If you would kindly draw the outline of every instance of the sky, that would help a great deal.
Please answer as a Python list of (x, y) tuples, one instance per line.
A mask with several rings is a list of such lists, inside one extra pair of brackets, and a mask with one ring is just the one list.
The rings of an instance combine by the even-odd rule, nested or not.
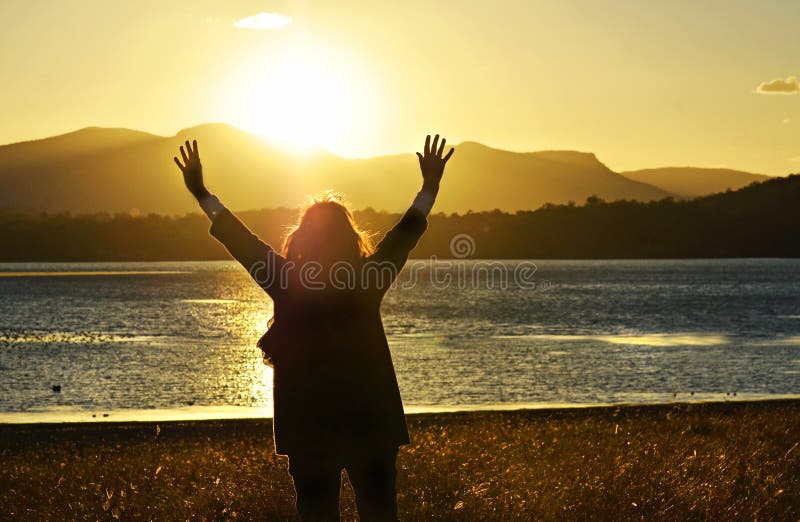
[(127, 127), (166, 136), (204, 122), (225, 122), (301, 151), (319, 146), (346, 157), (360, 157), (419, 150), (426, 132), (442, 132), (451, 144), (469, 140), (515, 151), (558, 149), (590, 151), (614, 170), (685, 165), (734, 168), (775, 175), (800, 172), (800, 38), (796, 37), (800, 3), (795, 0), (672, 0), (664, 3), (645, 0), (362, 1), (140, 0), (133, 2), (98, 0), (1, 0), (0, 9), (0, 144), (39, 138), (92, 126)]

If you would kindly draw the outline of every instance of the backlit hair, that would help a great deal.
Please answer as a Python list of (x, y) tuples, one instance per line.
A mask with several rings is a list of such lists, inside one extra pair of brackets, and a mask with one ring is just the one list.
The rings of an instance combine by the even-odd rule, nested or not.
[(369, 234), (359, 228), (341, 195), (330, 190), (309, 198), (300, 211), (297, 224), (289, 230), (283, 244), (283, 255), (289, 260), (299, 263), (307, 261), (315, 261), (327, 265), (340, 261), (357, 261), (370, 255), (374, 251)]

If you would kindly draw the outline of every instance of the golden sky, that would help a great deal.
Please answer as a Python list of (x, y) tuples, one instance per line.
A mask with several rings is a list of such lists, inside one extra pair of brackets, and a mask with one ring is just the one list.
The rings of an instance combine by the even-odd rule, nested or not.
[(511, 150), (571, 149), (595, 152), (602, 161), (617, 170), (676, 165), (722, 166), (772, 174), (800, 171), (800, 98), (796, 76), (800, 76), (800, 1), (723, 0), (654, 2), (625, 0), (368, 2), (364, 1), (215, 1), (1, 0), (0, 5), (0, 144), (47, 136), (87, 126), (128, 127), (165, 135), (202, 122), (223, 121), (296, 147), (317, 145), (346, 156), (366, 156), (416, 150), (428, 130), (441, 131), (451, 143), (472, 140)]

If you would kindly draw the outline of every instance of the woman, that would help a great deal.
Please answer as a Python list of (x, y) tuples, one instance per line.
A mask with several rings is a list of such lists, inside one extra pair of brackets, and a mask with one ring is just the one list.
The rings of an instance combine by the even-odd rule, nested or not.
[(274, 436), (277, 454), (287, 454), (297, 495), (297, 507), (303, 520), (338, 520), (341, 469), (346, 469), (354, 490), (361, 520), (396, 520), (396, 460), (398, 447), (409, 442), (402, 403), (380, 314), (380, 302), (427, 226), (427, 217), (436, 198), (444, 168), (454, 149), (443, 156), (446, 140), (427, 136), (423, 153), (417, 153), (423, 179), (422, 190), (400, 220), (373, 249), (368, 236), (358, 229), (349, 210), (332, 194), (312, 202), (301, 214), (296, 227), (289, 233), (279, 254), (253, 234), (206, 189), (196, 141), (180, 148), (182, 159), (173, 158), (182, 172), (186, 186), (212, 221), (211, 232), (244, 267), (274, 301), (274, 317), (269, 329), (259, 342), (267, 363), (274, 366)]

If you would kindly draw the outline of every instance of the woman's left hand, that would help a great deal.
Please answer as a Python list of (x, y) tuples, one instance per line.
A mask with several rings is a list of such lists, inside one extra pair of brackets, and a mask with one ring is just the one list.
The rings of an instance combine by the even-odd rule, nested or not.
[(439, 136), (437, 133), (431, 145), (431, 135), (426, 136), (424, 154), (417, 152), (417, 154), (424, 182), (424, 187), (434, 188), (437, 190), (444, 171), (445, 165), (454, 152), (454, 147), (450, 149), (446, 156), (442, 156), (445, 148), (446, 140), (443, 138), (440, 145), (438, 144)]

